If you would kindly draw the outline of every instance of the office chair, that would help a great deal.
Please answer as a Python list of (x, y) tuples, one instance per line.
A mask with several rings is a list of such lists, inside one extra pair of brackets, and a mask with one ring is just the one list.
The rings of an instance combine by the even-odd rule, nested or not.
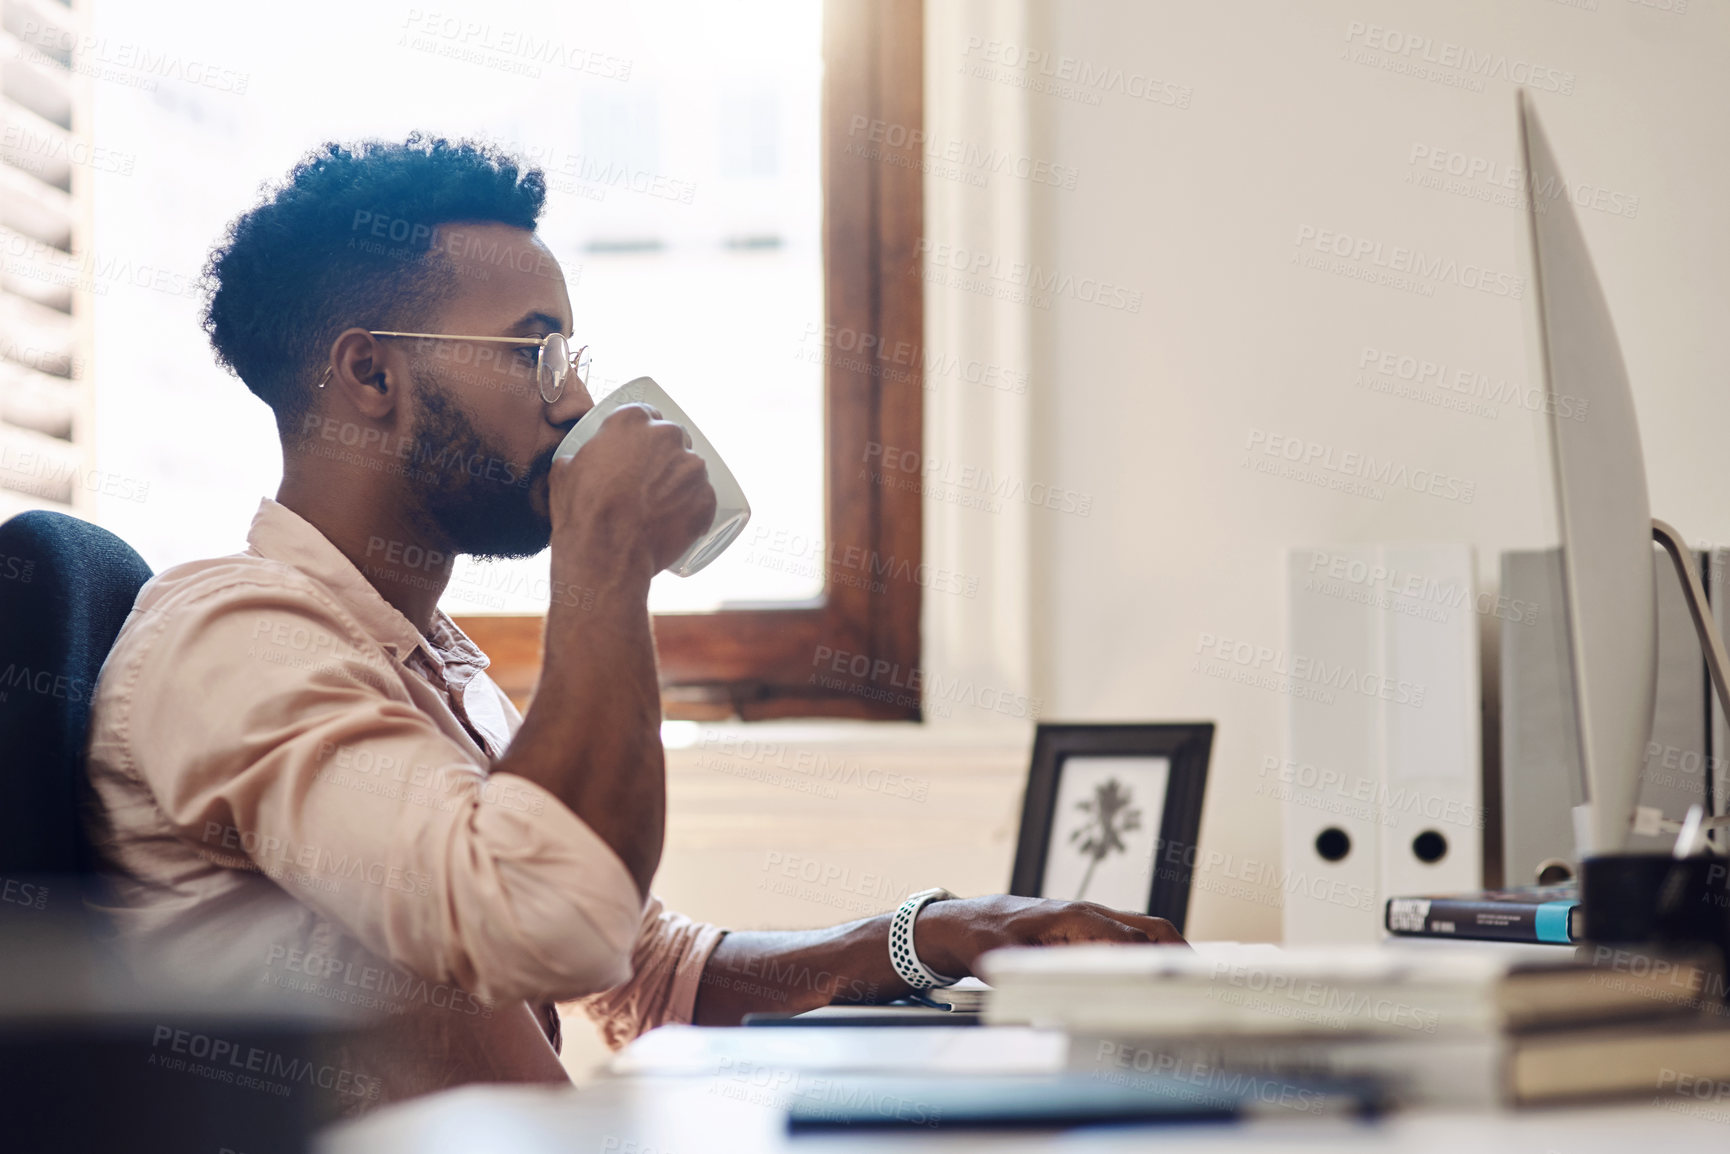
[[(0, 883), (10, 887), (0, 906), (0, 965), (10, 998), (0, 1009), (0, 1079), (6, 1098), (31, 1103), (28, 1111), (11, 1111), (0, 1147), (7, 1150), (96, 1149), (118, 1145), (139, 1152), (189, 1149), (306, 1149), (314, 1127), (331, 1120), (327, 1101), (296, 1085), (293, 1095), (253, 1094), (223, 1083), (144, 1065), (142, 1054), (156, 1054), (163, 1022), (191, 1026), (233, 1041), (243, 1053), (269, 1053), (292, 1069), (327, 1069), (335, 1045), (348, 1041), (323, 1007), (296, 1002), (262, 1008), (217, 995), (201, 1000), (194, 1020), (186, 994), (139, 982), (127, 958), (112, 951), (102, 913), (79, 899), (106, 896), (79, 812), (89, 788), (84, 765), (92, 697), (98, 674), (151, 570), (139, 555), (113, 534), (75, 517), (33, 510), (0, 524)], [(55, 1006), (52, 1028), (42, 1029), (25, 1010), (36, 996)], [(30, 896), (46, 893), (45, 905), (31, 908)]]
[(85, 753), (92, 695), (99, 672), (143, 584), (154, 575), (142, 558), (115, 535), (78, 518), (47, 511), (28, 511), (0, 524), (0, 877), (88, 876), (94, 866), (80, 819), (80, 800), (86, 794)]

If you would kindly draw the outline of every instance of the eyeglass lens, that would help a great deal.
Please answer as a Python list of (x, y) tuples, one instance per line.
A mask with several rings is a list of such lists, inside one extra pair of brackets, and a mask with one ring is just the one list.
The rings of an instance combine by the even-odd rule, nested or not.
[(567, 379), (574, 367), (578, 382), (586, 386), (589, 372), (590, 358), (586, 347), (578, 351), (574, 364), (568, 341), (561, 333), (551, 333), (543, 340), (537, 367), (537, 376), (541, 395), (546, 402), (553, 403), (561, 396)]
[(562, 334), (550, 333), (543, 340), (537, 367), (538, 384), (543, 399), (549, 403), (556, 401), (562, 393), (565, 379), (569, 369), (569, 346)]

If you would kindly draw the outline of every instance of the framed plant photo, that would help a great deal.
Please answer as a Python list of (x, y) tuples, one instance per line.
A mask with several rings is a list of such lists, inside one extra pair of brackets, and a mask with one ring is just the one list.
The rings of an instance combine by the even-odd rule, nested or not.
[(1011, 894), (1096, 902), (1109, 907), (1164, 917), (1182, 933), (1187, 909), (1214, 725), (1210, 722), (1148, 724), (1041, 724), (1037, 726), (1011, 885)]

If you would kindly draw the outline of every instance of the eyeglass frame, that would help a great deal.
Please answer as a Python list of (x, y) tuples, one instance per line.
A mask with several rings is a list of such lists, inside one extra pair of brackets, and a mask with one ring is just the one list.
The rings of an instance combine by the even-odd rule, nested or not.
[[(565, 378), (575, 373), (579, 383), (586, 388), (588, 371), (592, 366), (592, 358), (584, 364), (584, 356), (590, 346), (586, 345), (570, 350), (571, 338), (555, 331), (541, 338), (482, 336), (368, 330), (368, 336), (500, 343), (518, 346), (539, 346), (535, 367), (539, 391), (544, 403), (555, 404), (563, 394)], [(557, 383), (554, 395), (549, 397), (546, 388), (540, 385), (541, 368), (546, 358), (547, 344), (555, 337), (565, 342), (567, 350), (566, 367)], [(327, 366), (316, 387), (322, 389), (326, 387), (333, 373), (333, 366)]]

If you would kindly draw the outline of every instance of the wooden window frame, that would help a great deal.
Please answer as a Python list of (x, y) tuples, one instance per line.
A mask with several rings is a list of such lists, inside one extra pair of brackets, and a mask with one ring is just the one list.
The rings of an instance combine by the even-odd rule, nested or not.
[[(657, 615), (654, 620), (665, 714), (687, 719), (821, 717), (919, 721), (922, 511), (918, 471), (884, 470), (884, 456), (923, 452), (923, 281), (918, 272), (923, 221), (923, 0), (824, 0), (822, 135), (825, 318), (829, 334), (875, 335), (879, 352), (825, 356), (824, 385), (826, 548), (824, 593), (812, 602), (790, 606)], [(544, 616), (461, 616), (456, 623), (492, 658), (491, 675), (521, 705), (531, 696), (540, 669)]]

